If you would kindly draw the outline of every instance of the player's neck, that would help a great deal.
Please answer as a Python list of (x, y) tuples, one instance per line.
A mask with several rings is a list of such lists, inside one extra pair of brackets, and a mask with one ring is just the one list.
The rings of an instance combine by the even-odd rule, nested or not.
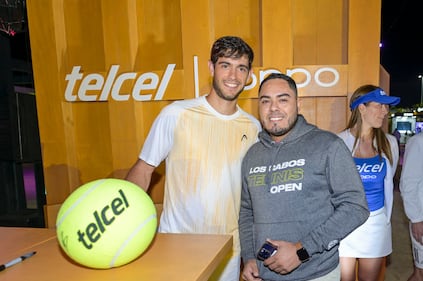
[(225, 100), (221, 98), (215, 93), (211, 93), (206, 96), (206, 98), (207, 102), (218, 112), (221, 114), (226, 115), (231, 115), (235, 113), (238, 109), (237, 108), (237, 100), (231, 101)]

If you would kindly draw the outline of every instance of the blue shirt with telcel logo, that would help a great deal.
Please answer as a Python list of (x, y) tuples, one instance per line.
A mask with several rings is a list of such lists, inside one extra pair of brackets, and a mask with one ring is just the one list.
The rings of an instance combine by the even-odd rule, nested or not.
[(365, 192), (368, 204), (369, 211), (375, 211), (383, 207), (384, 207), (384, 179), (386, 175), (386, 159), (377, 155), (371, 158), (358, 158), (354, 157), (357, 169), (361, 177)]

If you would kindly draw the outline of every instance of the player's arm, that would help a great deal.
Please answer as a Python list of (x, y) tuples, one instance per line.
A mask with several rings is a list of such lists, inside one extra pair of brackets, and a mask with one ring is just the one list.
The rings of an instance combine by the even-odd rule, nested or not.
[(155, 169), (155, 167), (146, 163), (146, 162), (140, 159), (137, 160), (137, 161), (132, 167), (129, 171), (125, 179), (136, 184), (141, 187), (144, 191), (147, 191), (149, 187), (152, 175)]

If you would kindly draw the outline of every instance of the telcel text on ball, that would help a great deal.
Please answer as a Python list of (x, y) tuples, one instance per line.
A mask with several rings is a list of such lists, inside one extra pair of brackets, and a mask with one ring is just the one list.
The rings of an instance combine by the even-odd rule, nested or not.
[[(116, 217), (123, 213), (129, 206), (129, 204), (124, 192), (120, 189), (118, 192), (120, 195), (113, 199), (109, 205), (104, 206), (104, 207), (99, 213), (97, 210), (93, 213), (94, 221), (90, 223), (86, 226), (85, 230), (78, 230), (78, 241), (82, 243), (86, 249), (90, 249), (93, 247), (93, 243), (97, 242), (101, 238), (101, 234), (105, 232), (107, 226), (112, 224), (115, 221)], [(85, 237), (89, 239), (87, 241)]]

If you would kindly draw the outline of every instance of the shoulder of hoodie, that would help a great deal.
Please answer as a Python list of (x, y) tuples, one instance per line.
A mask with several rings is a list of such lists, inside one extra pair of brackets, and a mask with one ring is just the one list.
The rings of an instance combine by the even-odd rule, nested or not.
[(296, 132), (294, 138), (301, 138), (306, 135), (309, 134), (313, 134), (313, 139), (318, 138), (320, 142), (321, 141), (325, 140), (326, 141), (334, 141), (339, 140), (339, 137), (334, 133), (330, 131), (323, 129), (322, 129), (315, 125), (308, 122), (303, 115), (299, 114), (298, 122), (299, 121), (300, 122), (296, 127)]
[[(343, 141), (334, 133), (323, 129), (318, 128), (316, 125), (308, 123), (304, 118), (299, 130), (304, 132), (292, 138), (287, 138), (288, 142), (294, 144), (300, 139), (307, 137), (307, 135), (313, 139), (313, 143), (317, 143), (329, 145), (333, 144), (334, 142), (338, 142), (339, 144), (344, 145)], [(262, 141), (258, 141), (250, 147), (248, 153), (254, 153), (258, 150), (263, 148), (265, 146)]]
[(336, 133), (323, 129), (317, 127), (317, 126), (310, 124), (309, 125), (314, 127), (307, 133), (313, 134), (313, 139), (315, 139), (317, 141), (334, 142), (338, 142), (343, 143), (342, 139)]

